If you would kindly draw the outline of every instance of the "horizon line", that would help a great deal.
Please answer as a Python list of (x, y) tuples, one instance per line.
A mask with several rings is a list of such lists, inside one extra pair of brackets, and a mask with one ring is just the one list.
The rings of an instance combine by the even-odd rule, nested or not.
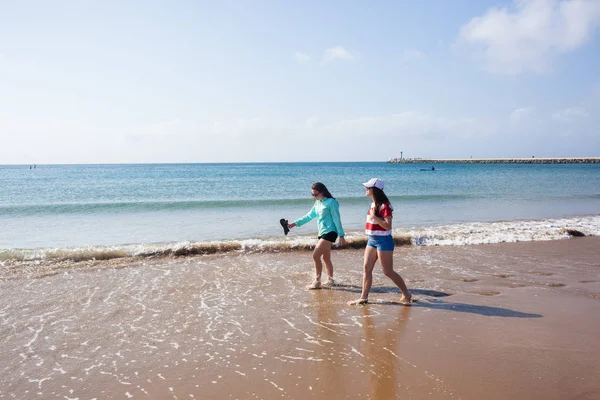
[(0, 166), (31, 166), (52, 165), (56, 166), (61, 165), (163, 165), (186, 164), (192, 165), (201, 164), (280, 164), (313, 163), (386, 163), (392, 160), (401, 160), (446, 161), (451, 160), (455, 161), (462, 160), (466, 161), (479, 160), (529, 160), (533, 159), (548, 160), (565, 160), (600, 159), (600, 156), (565, 156), (563, 157), (471, 157), (467, 158), (461, 157), (453, 158), (423, 157), (390, 157), (387, 161), (383, 160), (341, 161), (224, 161), (202, 162), (104, 162), (84, 162), (62, 163), (28, 163), (0, 164)]

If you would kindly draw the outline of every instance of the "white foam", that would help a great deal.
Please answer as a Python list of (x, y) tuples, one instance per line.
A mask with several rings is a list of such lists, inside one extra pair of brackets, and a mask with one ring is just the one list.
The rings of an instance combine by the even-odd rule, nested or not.
[[(474, 222), (448, 225), (394, 229), (394, 236), (410, 236), (413, 245), (462, 245), (492, 243), (565, 239), (570, 237), (567, 229), (579, 231), (588, 236), (600, 236), (600, 215), (556, 219), (507, 221), (493, 222)], [(183, 242), (160, 244), (137, 244), (113, 246), (93, 246), (73, 248), (18, 249), (0, 249), (0, 265), (10, 262), (22, 262), (34, 265), (42, 261), (87, 260), (101, 260), (115, 258), (149, 256), (165, 254), (193, 254), (206, 248), (218, 251), (229, 249), (244, 252), (278, 252), (287, 247), (292, 250), (314, 246), (316, 242), (314, 235), (305, 235), (280, 238), (260, 238), (240, 240), (200, 242)], [(365, 239), (364, 232), (347, 232), (346, 239), (351, 242), (354, 238)], [(89, 299), (95, 294), (91, 292)]]
[(587, 236), (600, 236), (600, 216), (583, 217), (558, 219), (540, 220), (505, 221), (484, 223), (480, 222), (416, 228), (410, 229), (395, 229), (393, 234), (410, 236), (413, 244), (418, 245), (465, 245), (510, 242), (555, 240), (570, 238), (567, 229), (576, 230)]
[(357, 354), (362, 357), (364, 357), (364, 355), (357, 350), (357, 349), (352, 346), (351, 345), (352, 351), (353, 353)]

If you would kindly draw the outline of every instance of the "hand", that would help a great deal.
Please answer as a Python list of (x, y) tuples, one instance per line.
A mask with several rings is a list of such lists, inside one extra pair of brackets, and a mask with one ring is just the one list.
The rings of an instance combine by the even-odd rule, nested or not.
[(371, 208), (369, 212), (370, 217), (374, 218), (375, 216), (376, 218), (376, 213), (375, 208)]
[(295, 227), (297, 225), (294, 223), (290, 223), (289, 225), (288, 223), (288, 228), (291, 229)]
[(347, 240), (346, 242), (345, 237), (340, 237), (339, 240), (339, 247), (343, 247), (347, 246)]

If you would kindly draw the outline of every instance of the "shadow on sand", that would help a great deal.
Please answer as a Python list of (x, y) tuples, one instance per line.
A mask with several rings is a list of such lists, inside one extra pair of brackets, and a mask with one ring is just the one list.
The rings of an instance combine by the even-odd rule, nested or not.
[[(416, 296), (427, 296), (435, 298), (431, 300), (420, 298), (412, 304), (412, 307), (420, 307), (440, 310), (444, 310), (490, 316), (516, 318), (540, 318), (544, 316), (540, 314), (526, 313), (504, 308), (461, 303), (446, 302), (438, 298), (443, 297), (447, 297), (452, 294), (434, 290), (422, 289), (409, 289), (410, 293)], [(382, 287), (372, 288), (371, 293), (399, 293), (398, 288)], [(361, 287), (354, 285), (348, 285), (346, 286), (339, 286), (334, 289), (339, 290), (343, 290), (361, 293)], [(383, 300), (379, 301), (376, 300), (369, 304), (382, 305), (406, 306), (399, 302)]]
[[(409, 292), (414, 295), (418, 295), (429, 296), (437, 298), (442, 297), (446, 297), (452, 295), (449, 293), (434, 290), (422, 289), (414, 289), (410, 288)], [(362, 286), (354, 285), (339, 285), (332, 288), (335, 290), (339, 290), (351, 292), (360, 294), (362, 290)], [(399, 289), (395, 287), (380, 287), (372, 287), (369, 293), (400, 293)]]
[(505, 308), (477, 305), (462, 303), (450, 303), (439, 300), (425, 302), (421, 301), (414, 303), (412, 307), (421, 307), (433, 309), (444, 310), (467, 313), (477, 314), (485, 316), (507, 317), (514, 318), (539, 318), (544, 317), (540, 314), (526, 313)]

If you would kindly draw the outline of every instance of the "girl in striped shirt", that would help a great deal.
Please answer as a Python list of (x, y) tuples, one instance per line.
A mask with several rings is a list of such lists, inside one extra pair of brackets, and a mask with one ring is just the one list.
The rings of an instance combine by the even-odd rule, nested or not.
[(376, 261), (379, 260), (383, 270), (384, 275), (391, 279), (400, 289), (402, 293), (400, 302), (405, 305), (411, 305), (411, 296), (402, 277), (393, 270), (393, 253), (395, 244), (392, 235), (392, 219), (393, 209), (387, 197), (383, 191), (384, 183), (380, 178), (374, 178), (362, 184), (365, 187), (366, 195), (372, 198), (372, 203), (367, 218), (365, 230), (368, 236), (368, 240), (364, 255), (364, 262), (363, 281), (361, 298), (350, 303), (352, 304), (366, 304), (368, 301), (368, 297), (372, 284), (372, 274)]

